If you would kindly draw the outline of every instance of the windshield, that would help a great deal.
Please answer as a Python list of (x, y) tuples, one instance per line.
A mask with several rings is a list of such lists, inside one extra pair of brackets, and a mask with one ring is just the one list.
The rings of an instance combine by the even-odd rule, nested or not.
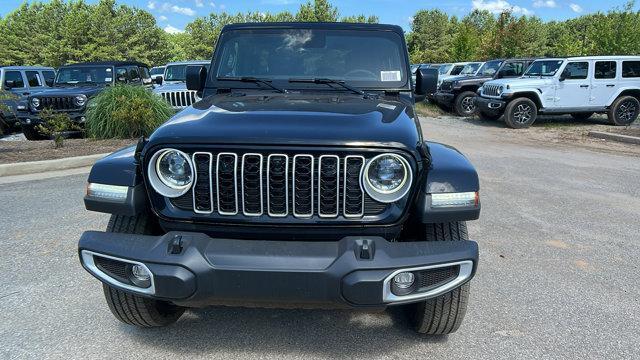
[(185, 64), (183, 65), (171, 65), (166, 67), (164, 75), (164, 81), (182, 81), (182, 82), (186, 81), (186, 69), (187, 65)]
[(500, 67), (502, 63), (502, 61), (490, 61), (488, 62), (487, 62), (482, 66), (478, 72), (479, 75), (484, 76), (492, 76), (497, 72)]
[(562, 64), (564, 60), (542, 60), (540, 61), (534, 61), (531, 65), (527, 70), (524, 75), (527, 76), (554, 76)]
[(164, 72), (164, 67), (155, 67), (151, 69), (150, 74), (151, 75), (162, 75)]
[[(232, 80), (234, 78), (251, 77), (283, 83), (280, 88), (291, 88), (306, 83), (288, 83), (292, 79), (316, 79), (320, 78), (345, 81), (351, 85), (369, 88), (396, 88), (406, 84), (408, 68), (404, 54), (401, 37), (392, 32), (352, 30), (303, 29), (250, 29), (224, 32), (220, 40), (216, 70), (211, 72), (214, 81)], [(316, 85), (307, 83), (306, 87)]]
[(482, 64), (480, 63), (470, 63), (472, 64), (467, 64), (462, 70), (460, 73), (460, 75), (474, 75), (478, 70)]
[(89, 66), (79, 66), (77, 67), (66, 67), (59, 69), (55, 83), (56, 85), (73, 84), (77, 84), (81, 83), (88, 84), (107, 84), (113, 82), (113, 70), (111, 67), (103, 66), (97, 66), (93, 67)]
[(438, 68), (440, 76), (441, 75), (446, 75), (452, 67), (454, 65), (450, 64), (441, 64)]

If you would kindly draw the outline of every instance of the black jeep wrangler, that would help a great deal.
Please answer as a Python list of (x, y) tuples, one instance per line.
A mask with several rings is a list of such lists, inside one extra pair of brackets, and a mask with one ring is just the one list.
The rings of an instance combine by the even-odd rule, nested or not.
[[(466, 311), (470, 281), (478, 267), (478, 243), (468, 240), (466, 221), (479, 218), (479, 177), (470, 162), (454, 148), (424, 140), (414, 106), (407, 49), (402, 28), (388, 25), (325, 23), (229, 24), (221, 33), (210, 69), (198, 65), (187, 68), (187, 88), (201, 92), (203, 99), (173, 117), (150, 136), (95, 163), (89, 176), (85, 201), (86, 209), (112, 214), (106, 231), (86, 231), (79, 240), (79, 257), (84, 268), (102, 282), (107, 303), (114, 316), (125, 323), (149, 328), (171, 324), (188, 308), (217, 304), (268, 307), (355, 308), (373, 310), (399, 305), (405, 308), (419, 333), (448, 334), (458, 330)], [(419, 70), (415, 93), (425, 95), (428, 75)]]
[[(506, 60), (492, 60), (485, 63), (475, 76), (463, 76), (445, 80), (443, 81), (439, 90), (434, 96), (436, 102), (442, 107), (448, 109), (452, 109), (456, 115), (466, 117), (474, 115), (477, 110), (474, 101), (478, 89), (486, 82), (493, 79), (509, 78), (513, 78), (522, 76), (524, 72), (535, 59), (510, 59)], [(486, 118), (491, 116), (484, 114), (479, 115)]]
[(52, 87), (25, 98), (18, 115), (25, 137), (29, 140), (40, 140), (45, 137), (37, 131), (37, 126), (43, 122), (39, 115), (42, 110), (46, 108), (59, 112), (67, 113), (73, 122), (83, 127), (86, 119), (85, 114), (88, 100), (109, 86), (120, 84), (142, 85), (152, 87), (152, 82), (147, 65), (138, 62), (122, 61), (107, 61), (99, 62), (78, 63), (64, 66), (59, 69)]

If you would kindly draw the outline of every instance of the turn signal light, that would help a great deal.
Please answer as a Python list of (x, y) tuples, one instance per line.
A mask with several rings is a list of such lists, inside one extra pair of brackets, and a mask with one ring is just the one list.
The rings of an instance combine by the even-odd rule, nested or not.
[(473, 207), (479, 205), (479, 192), (463, 192), (461, 193), (435, 193), (431, 194), (431, 207), (434, 208), (461, 207)]

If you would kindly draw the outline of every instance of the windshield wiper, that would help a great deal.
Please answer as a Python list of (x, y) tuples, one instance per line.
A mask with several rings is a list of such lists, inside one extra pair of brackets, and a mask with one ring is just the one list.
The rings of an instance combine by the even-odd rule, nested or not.
[(268, 87), (281, 93), (286, 93), (286, 90), (282, 89), (279, 88), (271, 84), (271, 80), (264, 79), (252, 77), (248, 77), (244, 76), (246, 77), (218, 77), (217, 80), (222, 81), (233, 81), (253, 83), (266, 85)]
[(290, 78), (289, 81), (291, 83), (307, 83), (322, 84), (326, 84), (330, 86), (331, 84), (335, 84), (355, 93), (363, 96), (366, 98), (372, 96), (359, 89), (347, 84), (344, 80), (337, 80), (325, 78)]

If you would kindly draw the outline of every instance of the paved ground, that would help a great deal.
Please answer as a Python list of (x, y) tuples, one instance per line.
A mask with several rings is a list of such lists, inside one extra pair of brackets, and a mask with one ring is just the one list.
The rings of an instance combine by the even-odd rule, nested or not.
[(86, 175), (79, 175), (0, 184), (0, 226), (2, 237), (0, 252), (0, 358), (18, 359), (31, 358), (141, 358), (164, 359), (195, 358), (240, 359), (346, 358), (389, 359), (517, 359), (568, 358), (572, 359), (637, 358), (640, 345), (640, 284), (638, 280), (640, 249), (640, 158), (632, 147), (620, 154), (595, 146), (590, 141), (540, 142), (536, 134), (542, 128), (519, 132), (491, 125), (447, 119), (425, 120), (422, 127), (429, 138), (448, 143), (462, 149), (479, 169), (482, 185), (483, 214), (481, 220), (470, 224), (470, 233), (481, 245), (481, 265), (473, 286), (468, 316), (459, 332), (448, 337), (422, 338), (405, 329), (405, 322), (396, 311), (374, 314), (337, 311), (279, 310), (218, 308), (190, 312), (176, 325), (162, 330), (140, 330), (117, 323), (106, 308), (99, 284), (80, 268), (76, 254), (76, 241), (83, 230), (105, 228), (107, 216), (84, 211), (81, 201)]

